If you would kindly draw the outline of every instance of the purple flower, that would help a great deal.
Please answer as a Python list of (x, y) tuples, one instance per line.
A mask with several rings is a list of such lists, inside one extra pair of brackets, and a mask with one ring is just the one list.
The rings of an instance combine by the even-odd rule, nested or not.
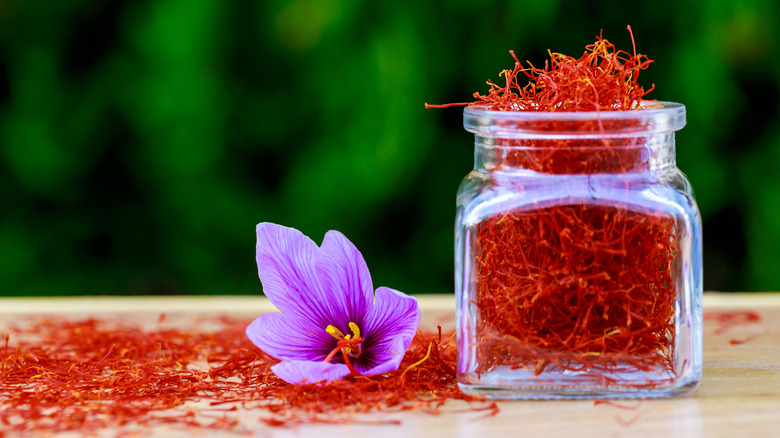
[(413, 338), (420, 320), (420, 314), (416, 299), (393, 289), (381, 287), (374, 293), (369, 271), (361, 254), (345, 236), (334, 230), (326, 234), (321, 247), (297, 230), (269, 223), (262, 223), (257, 226), (257, 266), (265, 294), (282, 313), (263, 314), (248, 326), (246, 332), (251, 341), (265, 352), (283, 361), (271, 367), (275, 374), (289, 383), (309, 383), (334, 380), (350, 374), (375, 375), (396, 370)]

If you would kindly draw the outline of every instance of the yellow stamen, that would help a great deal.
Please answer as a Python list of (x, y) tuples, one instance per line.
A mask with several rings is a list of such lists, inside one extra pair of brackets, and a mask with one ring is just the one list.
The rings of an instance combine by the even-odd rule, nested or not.
[(328, 325), (325, 330), (336, 339), (340, 339), (344, 338), (344, 335), (339, 329), (332, 325)]
[(356, 323), (352, 322), (350, 322), (349, 325), (350, 329), (351, 329), (354, 336), (355, 337), (360, 337), (360, 330)]

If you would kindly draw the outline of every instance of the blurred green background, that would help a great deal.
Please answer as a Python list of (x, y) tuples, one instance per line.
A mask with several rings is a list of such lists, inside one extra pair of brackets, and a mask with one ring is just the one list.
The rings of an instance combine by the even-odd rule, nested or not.
[(657, 87), (649, 98), (682, 102), (688, 107), (688, 126), (678, 134), (678, 165), (692, 180), (705, 223), (705, 290), (780, 290), (780, 126), (778, 112), (780, 8), (775, 0), (709, 0), (636, 2), (486, 1), (375, 2), (351, 0), (232, 1), (208, 0), (74, 0), (64, 1), (0, 0), (0, 295), (117, 294), (255, 294), (261, 292), (254, 261), (255, 223), (271, 221), (298, 228), (318, 242), (329, 228), (342, 231), (363, 251), (376, 285), (387, 285), (413, 294), (452, 291), (454, 196), (459, 183), (473, 165), (472, 136), (462, 129), (462, 109), (425, 110), (422, 104), (468, 100), (502, 69), (513, 66), (508, 51), (540, 65), (551, 50), (578, 56), (603, 28), (606, 39), (629, 51), (632, 45), (625, 25), (632, 24), (639, 51), (657, 61), (639, 80)]

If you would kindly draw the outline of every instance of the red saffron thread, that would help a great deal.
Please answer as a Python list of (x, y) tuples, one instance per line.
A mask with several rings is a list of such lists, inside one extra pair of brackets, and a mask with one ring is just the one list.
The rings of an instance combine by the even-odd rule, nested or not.
[(748, 338), (740, 339), (730, 339), (729, 342), (730, 345), (740, 345), (745, 344), (752, 341), (766, 333), (767, 332), (762, 332), (746, 337)]
[(703, 317), (704, 320), (713, 320), (717, 325), (713, 333), (715, 335), (720, 335), (733, 328), (739, 326), (756, 323), (760, 323), (762, 321), (762, 317), (758, 312), (745, 310), (735, 310), (731, 311), (710, 311), (704, 312)]
[(513, 212), (489, 218), (480, 227), (478, 238), (480, 250), (477, 272), (477, 297), (481, 342), (478, 348), (484, 370), (501, 365), (532, 369), (539, 375), (549, 367), (568, 370), (586, 370), (610, 373), (626, 366), (633, 370), (650, 371), (660, 367), (669, 371), (673, 370), (674, 304), (677, 296), (671, 267), (674, 262), (676, 242), (676, 228), (672, 218), (615, 206), (569, 205), (548, 207), (527, 212)]
[[(140, 428), (163, 425), (251, 434), (253, 428), (241, 422), (237, 414), (245, 409), (262, 409), (259, 421), (268, 425), (286, 427), (314, 423), (329, 424), (361, 423), (372, 424), (398, 424), (397, 420), (359, 418), (357, 414), (414, 410), (435, 414), (444, 413), (443, 406), (447, 400), (482, 401), (459, 391), (455, 379), (455, 345), (451, 336), (442, 338), (441, 332), (418, 332), (397, 371), (378, 376), (351, 376), (328, 384), (290, 385), (277, 378), (269, 368), (278, 362), (257, 349), (243, 334), (248, 321), (225, 318), (200, 322), (219, 325), (213, 332), (161, 328), (162, 316), (157, 327), (149, 332), (131, 323), (93, 319), (80, 320), (46, 319), (12, 329), (13, 343), (8, 334), (0, 359), (0, 432), (51, 432), (74, 431), (93, 433), (108, 427)], [(467, 409), (494, 415), (498, 407), (476, 402)], [(189, 403), (201, 401), (206, 408), (194, 408)]]
[[(515, 62), (513, 70), (504, 70), (499, 74), (505, 78), (503, 86), (488, 80), (490, 90), (486, 96), (475, 91), (474, 96), (478, 101), (463, 103), (437, 104), (425, 104), (426, 108), (444, 108), (453, 106), (484, 105), (490, 110), (503, 111), (591, 111), (636, 109), (644, 96), (654, 89), (654, 84), (647, 91), (637, 83), (639, 72), (647, 68), (653, 62), (645, 55), (637, 54), (632, 31), (628, 26), (634, 48), (634, 56), (617, 48), (600, 34), (593, 44), (586, 46), (586, 51), (579, 59), (559, 53), (550, 52), (544, 68), (538, 68), (529, 63), (525, 68), (513, 51), (509, 51)], [(518, 80), (520, 73), (529, 79), (526, 85), (521, 86)]]
[[(735, 310), (731, 311), (708, 311), (703, 313), (703, 320), (712, 320), (717, 324), (713, 332), (714, 335), (720, 335), (735, 327), (752, 324), (760, 324), (762, 320), (762, 316), (758, 312), (745, 310)], [(741, 345), (749, 342), (757, 338), (766, 333), (766, 330), (749, 336), (743, 339), (730, 339), (729, 342), (732, 345)]]
[(625, 410), (638, 411), (630, 417), (626, 419), (619, 415), (614, 416), (616, 422), (622, 427), (626, 428), (632, 425), (642, 418), (657, 410), (668, 410), (668, 406), (654, 404), (646, 409), (640, 410), (638, 409), (644, 405), (641, 401), (634, 405), (630, 405), (608, 400), (594, 400), (594, 406), (602, 405), (608, 405), (620, 409)]
[(642, 403), (641, 401), (633, 405), (624, 404), (609, 400), (594, 400), (594, 406), (602, 405), (606, 405), (618, 408), (618, 409), (631, 410), (635, 410), (641, 407)]
[[(506, 211), (489, 217), (478, 226), (476, 266), (477, 352), (480, 358), (478, 375), (500, 366), (532, 370), (537, 376), (547, 371), (593, 373), (593, 377), (611, 384), (613, 372), (654, 371), (673, 379), (676, 374), (674, 366), (676, 284), (674, 274), (677, 265), (678, 231), (673, 215), (613, 202), (609, 204), (561, 204), (529, 210)], [(489, 94), (474, 93), (476, 101), (467, 104), (427, 105), (437, 108), (455, 105), (478, 105), (486, 110), (546, 112), (642, 110), (644, 97), (655, 87), (646, 90), (637, 83), (639, 73), (654, 61), (637, 52), (630, 26), (634, 55), (617, 49), (600, 34), (579, 58), (551, 52), (541, 69), (528, 62), (525, 68), (513, 52), (514, 68), (500, 72), (505, 81), (500, 85), (488, 80)], [(508, 146), (496, 167), (511, 166), (548, 174), (630, 173), (647, 169), (648, 161), (642, 157), (647, 137), (601, 137), (583, 139), (496, 138), (497, 146)], [(532, 132), (601, 132), (630, 128), (640, 122), (633, 120), (600, 120), (522, 122)], [(650, 387), (664, 383), (658, 380), (631, 386)], [(521, 75), (529, 80), (524, 86), (519, 81)]]

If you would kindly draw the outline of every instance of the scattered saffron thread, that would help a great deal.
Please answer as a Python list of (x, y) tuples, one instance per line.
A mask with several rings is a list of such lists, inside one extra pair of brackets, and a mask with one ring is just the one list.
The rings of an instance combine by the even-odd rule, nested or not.
[(653, 404), (646, 409), (638, 410), (645, 404), (641, 401), (632, 405), (609, 400), (594, 400), (594, 406), (603, 405), (607, 405), (618, 409), (636, 411), (632, 416), (626, 419), (619, 415), (615, 415), (615, 420), (621, 427), (628, 427), (632, 425), (642, 418), (657, 410), (669, 410), (668, 406)]
[(609, 400), (594, 400), (594, 406), (602, 405), (606, 405), (618, 408), (618, 409), (631, 410), (636, 410), (642, 405), (641, 401), (633, 405), (629, 405)]
[[(451, 337), (442, 339), (441, 333), (418, 332), (397, 371), (377, 376), (352, 376), (326, 384), (290, 385), (275, 376), (269, 368), (278, 362), (255, 347), (244, 334), (247, 321), (225, 318), (198, 323), (218, 323), (218, 328), (211, 332), (162, 328), (162, 317), (156, 329), (148, 331), (130, 323), (92, 319), (80, 320), (48, 319), (12, 329), (13, 342), (8, 334), (0, 361), (0, 432), (52, 432), (75, 431), (90, 433), (113, 426), (146, 427), (163, 425), (250, 434), (253, 429), (240, 421), (237, 412), (246, 408), (263, 409), (259, 420), (267, 425), (286, 427), (313, 423), (328, 424), (362, 423), (369, 424), (398, 424), (397, 420), (368, 420), (354, 416), (361, 413), (415, 410), (435, 414), (447, 411), (442, 407), (447, 400), (483, 401), (460, 392), (455, 381), (455, 345)], [(494, 404), (473, 403), (466, 410), (494, 415), (499, 408)], [(190, 402), (200, 402), (196, 408)]]
[[(716, 327), (713, 331), (713, 335), (720, 335), (735, 327), (753, 324), (760, 324), (762, 320), (762, 316), (758, 312), (746, 310), (736, 310), (732, 311), (708, 311), (703, 313), (703, 320), (710, 320), (716, 322)], [(766, 333), (766, 330), (749, 336), (743, 339), (730, 339), (729, 342), (732, 345), (741, 345), (749, 342), (757, 338)]]
[(403, 379), (408, 371), (418, 366), (424, 362), (430, 357), (431, 349), (433, 345), (433, 341), (428, 344), (428, 348), (426, 353), (424, 357), (417, 362), (414, 363), (408, 366), (401, 374), (401, 379)]
[(730, 339), (729, 342), (730, 345), (740, 345), (745, 344), (752, 341), (766, 333), (766, 331), (763, 332), (751, 335), (746, 338), (740, 339)]
[(618, 424), (623, 427), (628, 427), (634, 424), (643, 418), (649, 415), (655, 411), (668, 411), (670, 407), (663, 405), (654, 404), (645, 409), (643, 409), (636, 412), (630, 417), (626, 419), (618, 415), (615, 419)]
[(703, 314), (703, 319), (714, 321), (717, 325), (713, 332), (714, 335), (720, 335), (733, 328), (739, 326), (756, 323), (760, 323), (762, 321), (762, 317), (758, 312), (745, 310), (735, 310), (733, 311), (708, 311)]

